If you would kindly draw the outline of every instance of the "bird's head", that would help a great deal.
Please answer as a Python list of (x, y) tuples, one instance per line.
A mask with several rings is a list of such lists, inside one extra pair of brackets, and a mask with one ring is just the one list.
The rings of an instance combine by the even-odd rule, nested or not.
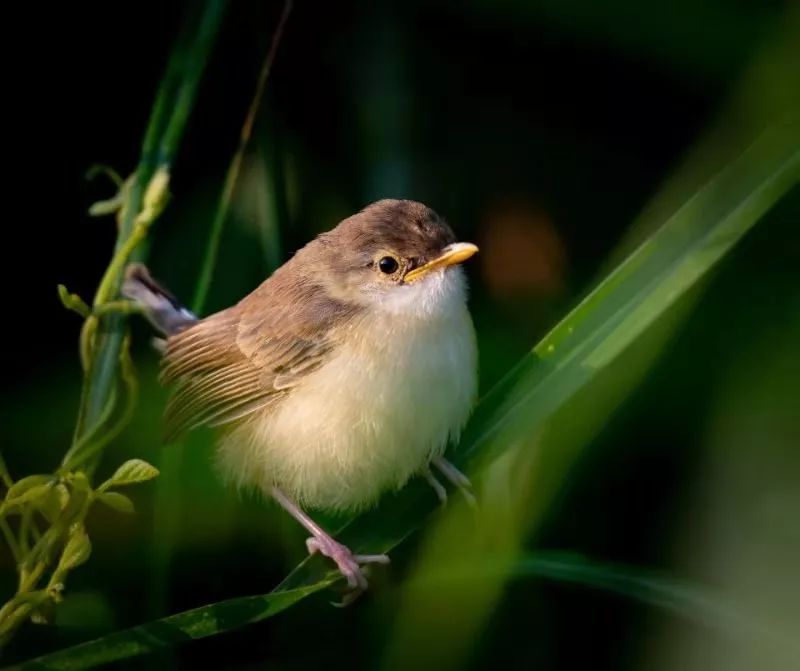
[(428, 313), (443, 309), (453, 301), (464, 302), (465, 284), (463, 273), (458, 265), (479, 251), (475, 244), (458, 242), (450, 226), (430, 208), (421, 203), (407, 200), (380, 200), (343, 221), (334, 229), (321, 235), (302, 252), (315, 266), (318, 278), (331, 295), (341, 300), (394, 313)]

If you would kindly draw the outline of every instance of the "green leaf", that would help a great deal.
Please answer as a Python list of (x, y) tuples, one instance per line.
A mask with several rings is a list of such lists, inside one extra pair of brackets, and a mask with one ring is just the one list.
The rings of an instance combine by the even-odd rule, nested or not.
[(44, 484), (31, 487), (27, 489), (12, 499), (6, 502), (7, 505), (14, 506), (31, 503), (37, 503), (45, 499), (49, 494), (52, 488), (50, 484)]
[(35, 475), (24, 478), (13, 485), (8, 492), (0, 510), (6, 512), (10, 509), (27, 504), (43, 505), (50, 496), (53, 489), (52, 484), (54, 480), (53, 476)]
[(114, 660), (127, 658), (194, 639), (203, 638), (224, 631), (232, 630), (277, 614), (302, 599), (326, 587), (329, 581), (312, 586), (268, 595), (244, 597), (221, 602), (191, 610), (106, 636), (102, 638), (39, 658), (9, 669), (44, 669), (68, 671), (87, 668)]
[(54, 523), (66, 506), (69, 500), (69, 491), (64, 484), (58, 483), (55, 486), (49, 487), (49, 494), (41, 500), (36, 502), (36, 506), (42, 514), (51, 524)]
[(83, 525), (78, 525), (70, 535), (62, 553), (58, 566), (58, 571), (69, 571), (86, 562), (91, 554), (91, 542), (87, 534)]
[(140, 459), (132, 459), (122, 464), (112, 476), (98, 487), (98, 492), (103, 492), (112, 487), (116, 487), (139, 483), (155, 478), (159, 475), (159, 471), (154, 466)]
[(22, 571), (31, 572), (36, 570), (36, 565), (40, 562), (49, 563), (62, 543), (64, 538), (69, 536), (75, 526), (81, 524), (86, 514), (90, 499), (90, 491), (87, 480), (83, 474), (74, 474), (67, 477), (72, 481), (73, 488), (60, 515), (42, 535), (24, 559), (22, 565)]
[(65, 478), (74, 493), (79, 493), (82, 495), (86, 495), (90, 493), (92, 488), (88, 478), (85, 473), (78, 471), (77, 472), (69, 473)]
[(104, 492), (97, 495), (96, 499), (105, 505), (119, 512), (130, 514), (135, 512), (134, 504), (130, 498), (122, 494), (115, 492)]
[(470, 583), (485, 579), (495, 573), (516, 579), (533, 577), (574, 584), (613, 593), (671, 613), (700, 625), (714, 628), (736, 637), (742, 636), (766, 639), (788, 648), (796, 645), (790, 638), (776, 631), (737, 605), (721, 592), (710, 587), (675, 577), (664, 572), (635, 566), (597, 561), (576, 553), (553, 551), (540, 551), (533, 554), (525, 554), (510, 561), (501, 559), (462, 566), (462, 570), (453, 571), (452, 565), (440, 573), (429, 574), (422, 588), (437, 589), (448, 587), (468, 589)]
[(52, 475), (32, 475), (21, 479), (12, 485), (7, 492), (5, 499), (6, 504), (16, 503), (32, 489), (44, 485), (46, 486), (55, 479)]

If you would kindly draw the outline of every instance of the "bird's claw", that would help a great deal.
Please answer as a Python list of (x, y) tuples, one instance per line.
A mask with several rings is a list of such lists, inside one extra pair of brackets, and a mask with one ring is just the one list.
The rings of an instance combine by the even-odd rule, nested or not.
[(437, 480), (435, 476), (429, 468), (427, 468), (424, 473), (425, 479), (434, 491), (442, 506), (447, 505), (448, 496), (446, 488)]
[(386, 554), (365, 555), (353, 554), (348, 547), (327, 536), (312, 536), (306, 540), (306, 545), (310, 554), (318, 553), (334, 561), (339, 571), (345, 578), (350, 589), (338, 606), (346, 606), (353, 602), (361, 593), (367, 589), (368, 584), (363, 566), (370, 563), (387, 564), (391, 561)]
[[(436, 457), (431, 462), (452, 485), (459, 489), (470, 507), (477, 508), (477, 500), (473, 491), (472, 485), (468, 477), (459, 470), (451, 463), (442, 457)], [(432, 479), (440, 488), (441, 486), (429, 472), (430, 477), (428, 481), (433, 485)], [(446, 500), (446, 493), (443, 500), (437, 489), (437, 494), (444, 504)]]

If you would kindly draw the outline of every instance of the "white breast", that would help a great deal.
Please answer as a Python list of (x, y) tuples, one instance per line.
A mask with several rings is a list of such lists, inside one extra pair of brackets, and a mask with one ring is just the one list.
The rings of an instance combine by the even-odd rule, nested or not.
[(372, 316), (355, 320), (341, 334), (334, 358), (305, 378), (279, 406), (257, 415), (232, 431), (221, 444), (218, 458), (224, 474), (239, 485), (278, 486), (302, 505), (333, 510), (353, 510), (372, 504), (384, 490), (400, 488), (413, 475), (426, 467), (432, 457), (443, 453), (449, 439), (456, 439), (467, 419), (476, 393), (477, 367), (474, 331), (465, 303), (464, 279), (460, 269), (454, 268), (408, 287), (398, 287)]

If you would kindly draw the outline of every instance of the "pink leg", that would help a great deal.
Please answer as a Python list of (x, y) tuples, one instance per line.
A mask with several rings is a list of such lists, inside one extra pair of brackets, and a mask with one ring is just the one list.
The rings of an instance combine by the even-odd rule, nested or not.
[(384, 554), (374, 555), (355, 555), (345, 546), (339, 543), (318, 525), (296, 504), (277, 487), (273, 487), (271, 493), (274, 499), (305, 528), (313, 535), (305, 542), (310, 554), (317, 552), (333, 560), (351, 588), (357, 592), (344, 600), (348, 604), (359, 593), (367, 588), (368, 584), (361, 567), (362, 564), (377, 563), (386, 564), (390, 561), (388, 556)]

